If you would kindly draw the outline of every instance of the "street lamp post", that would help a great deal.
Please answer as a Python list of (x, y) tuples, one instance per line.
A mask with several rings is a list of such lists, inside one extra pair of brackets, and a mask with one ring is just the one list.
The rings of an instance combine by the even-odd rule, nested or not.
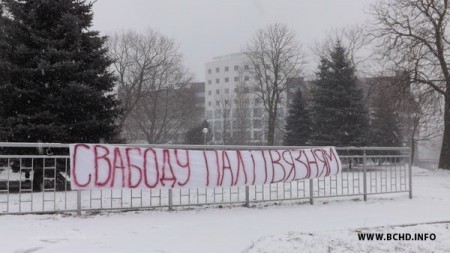
[(202, 131), (204, 135), (204, 145), (207, 145), (207, 140), (208, 128), (203, 128)]

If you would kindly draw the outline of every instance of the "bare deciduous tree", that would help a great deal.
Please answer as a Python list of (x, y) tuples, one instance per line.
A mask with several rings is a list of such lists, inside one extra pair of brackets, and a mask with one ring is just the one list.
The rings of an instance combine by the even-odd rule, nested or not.
[[(417, 104), (417, 110), (409, 114), (408, 113), (409, 118), (408, 125), (408, 133), (411, 149), (412, 147), (412, 154), (413, 160), (416, 156), (416, 147), (420, 144), (425, 144), (429, 143), (439, 137), (442, 133), (442, 123), (443, 118), (440, 108), (440, 100), (429, 100), (425, 97), (420, 97), (411, 102)], [(414, 108), (410, 106), (408, 109)]]
[(268, 145), (274, 145), (275, 132), (277, 117), (277, 109), (283, 102), (283, 96), (286, 91), (288, 78), (299, 77), (303, 63), (303, 57), (299, 43), (295, 38), (295, 34), (286, 25), (280, 24), (272, 24), (263, 29), (259, 30), (247, 44), (245, 49), (245, 53), (249, 62), (250, 67), (249, 72), (255, 79), (255, 83), (252, 90), (256, 95), (262, 99), (264, 107), (268, 115), (267, 139)]
[(115, 61), (114, 70), (118, 75), (118, 94), (123, 106), (123, 115), (120, 122), (128, 138), (136, 140), (142, 136), (150, 143), (164, 143), (172, 139), (181, 129), (189, 118), (192, 103), (192, 99), (187, 97), (185, 86), (190, 80), (190, 76), (182, 65), (182, 58), (174, 41), (152, 30), (148, 29), (143, 35), (132, 31), (119, 33), (110, 37), (109, 48), (111, 56)]
[(131, 31), (116, 33), (109, 38), (108, 45), (110, 55), (114, 61), (113, 68), (118, 77), (118, 90), (122, 104), (123, 112), (120, 121), (122, 126), (128, 117), (137, 105), (142, 96), (142, 92), (144, 89), (144, 84), (149, 78), (150, 71), (164, 63), (164, 57), (160, 43), (163, 42), (164, 44), (168, 42), (165, 38), (158, 43), (158, 40), (161, 36), (157, 33), (149, 29), (145, 35)]
[(245, 86), (242, 77), (238, 80), (240, 80), (236, 87), (236, 93), (234, 97), (234, 101), (233, 122), (235, 122), (233, 127), (234, 133), (233, 135), (234, 143), (242, 145), (247, 144), (250, 139), (250, 134), (249, 129), (251, 128), (250, 115), (250, 101), (249, 90)]
[(222, 144), (226, 145), (231, 143), (232, 142), (231, 137), (231, 126), (233, 118), (232, 117), (232, 108), (234, 96), (231, 95), (228, 90), (228, 94), (221, 94), (216, 98), (216, 102), (219, 103), (214, 107), (216, 112), (217, 111), (220, 117), (221, 126), (217, 129), (215, 130), (221, 130), (215, 132), (220, 133), (220, 136), (216, 136), (216, 140), (221, 139)]
[(444, 98), (445, 103), (444, 110), (444, 134), (439, 163), (439, 168), (450, 169), (450, 71), (448, 67), (450, 58), (450, 40), (447, 26), (450, 19), (448, 0), (384, 0), (373, 6), (372, 10), (376, 21), (373, 27), (372, 34), (379, 39), (379, 48), (385, 58), (394, 64), (396, 69), (408, 73), (412, 84), (420, 87), (416, 89), (422, 93), (435, 93)]
[(392, 86), (386, 90), (390, 93), (390, 96), (396, 99), (395, 105), (397, 109), (405, 118), (405, 133), (408, 138), (408, 144), (410, 145), (412, 152), (412, 158), (415, 159), (416, 155), (416, 147), (420, 144), (426, 144), (431, 142), (442, 134), (443, 117), (442, 116), (442, 99), (437, 93), (431, 90), (427, 92), (423, 92), (420, 86), (412, 85), (412, 87), (408, 76), (406, 75), (399, 74)]

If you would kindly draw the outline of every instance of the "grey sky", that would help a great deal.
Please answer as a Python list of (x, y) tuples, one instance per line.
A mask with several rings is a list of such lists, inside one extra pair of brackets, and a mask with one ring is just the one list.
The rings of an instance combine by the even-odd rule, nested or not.
[(363, 22), (369, 16), (366, 14), (367, 6), (375, 0), (164, 0), (98, 0), (94, 6), (94, 28), (104, 33), (111, 33), (118, 30), (131, 29), (142, 32), (148, 26), (176, 40), (184, 57), (186, 67), (195, 74), (198, 81), (204, 81), (204, 66), (206, 62), (211, 61), (212, 57), (241, 51), (242, 47), (255, 31), (271, 23), (277, 22), (287, 24), (297, 35), (298, 40), (303, 44), (307, 54), (313, 44), (323, 38), (326, 34), (334, 29)]

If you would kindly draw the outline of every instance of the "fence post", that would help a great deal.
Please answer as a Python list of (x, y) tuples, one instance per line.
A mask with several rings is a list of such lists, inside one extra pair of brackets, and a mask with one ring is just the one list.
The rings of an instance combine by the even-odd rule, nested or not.
[(366, 151), (364, 148), (363, 155), (363, 187), (364, 201), (367, 201), (367, 177), (366, 164), (367, 162)]
[(411, 200), (413, 196), (412, 191), (412, 152), (410, 151), (408, 168), (409, 172), (409, 197)]
[(313, 205), (314, 203), (314, 192), (313, 183), (313, 179), (309, 179), (310, 191), (310, 204)]
[(173, 209), (173, 198), (172, 189), (169, 189), (169, 193), (167, 194), (169, 194), (168, 198), (169, 204), (169, 211), (172, 211)]
[(81, 190), (77, 190), (77, 215), (80, 216), (81, 216)]
[(249, 207), (250, 200), (249, 195), (249, 186), (245, 186), (245, 207)]

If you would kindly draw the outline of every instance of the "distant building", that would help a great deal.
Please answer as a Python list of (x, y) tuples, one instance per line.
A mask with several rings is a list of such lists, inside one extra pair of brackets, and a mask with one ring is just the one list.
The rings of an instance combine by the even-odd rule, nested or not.
[[(388, 90), (387, 94), (392, 97), (396, 104), (394, 106), (395, 112), (398, 116), (399, 127), (402, 144), (404, 146), (411, 146), (412, 134), (414, 126), (418, 121), (414, 118), (421, 113), (418, 102), (412, 99), (412, 94), (407, 92), (404, 90), (397, 90), (402, 87), (397, 83), (402, 81), (400, 75), (394, 75), (392, 76), (384, 76), (358, 79), (360, 87), (363, 89), (367, 106), (369, 111), (369, 117), (373, 112), (373, 107), (372, 103), (377, 89), (381, 89)], [(414, 137), (415, 141), (420, 140), (414, 147), (415, 157), (413, 158), (417, 161), (422, 160), (435, 160), (439, 158), (441, 143), (442, 145), (442, 137), (438, 133), (441, 126), (440, 119), (441, 115), (433, 115), (428, 122), (422, 122), (425, 120), (421, 119)], [(420, 116), (423, 117), (429, 117), (425, 116)]]
[[(249, 72), (250, 67), (247, 63), (245, 55), (241, 53), (237, 53), (213, 58), (213, 61), (207, 63), (205, 69), (205, 102), (206, 118), (213, 128), (213, 142), (217, 144), (248, 144), (261, 145), (267, 143), (267, 123), (268, 117), (262, 101), (255, 93), (251, 92), (251, 88), (255, 81)], [(282, 144), (284, 132), (285, 119), (287, 112), (287, 102), (295, 91), (303, 82), (302, 78), (288, 80), (288, 84), (289, 88), (286, 90), (278, 109), (277, 128), (275, 134), (275, 144)]]
[(190, 117), (187, 121), (184, 126), (174, 138), (170, 143), (177, 143), (181, 144), (185, 142), (185, 136), (188, 130), (192, 128), (201, 124), (205, 119), (205, 82), (194, 82), (186, 84), (184, 88), (186, 95), (190, 97), (193, 105), (191, 108)]
[(194, 105), (194, 109), (192, 113), (192, 118), (191, 125), (188, 127), (192, 127), (200, 124), (205, 118), (205, 83), (203, 82), (195, 82), (193, 83), (188, 83), (185, 87), (186, 90), (192, 94), (192, 97)]

